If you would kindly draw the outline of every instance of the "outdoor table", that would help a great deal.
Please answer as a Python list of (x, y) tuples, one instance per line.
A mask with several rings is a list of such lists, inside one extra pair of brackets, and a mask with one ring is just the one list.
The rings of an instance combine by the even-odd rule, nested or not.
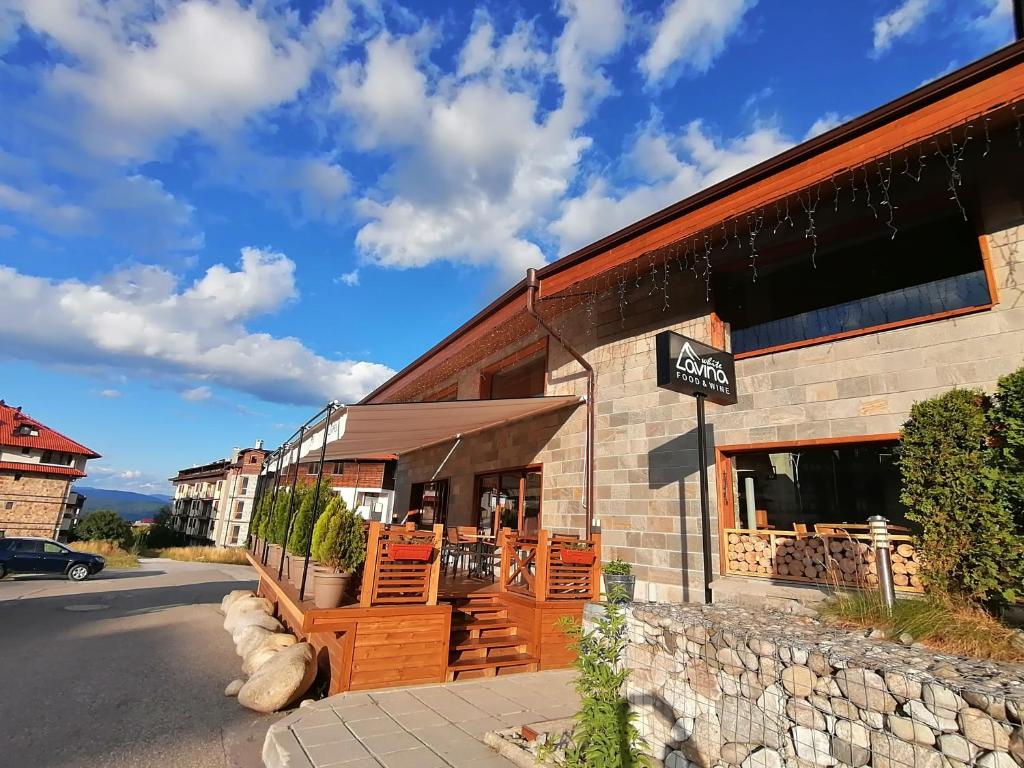
[[(470, 566), (468, 570), (469, 575), (482, 578), (487, 577), (493, 578), (493, 560), (496, 538), (491, 535), (474, 535), (468, 534), (459, 536), (471, 542), (470, 553)], [(490, 569), (487, 568), (487, 562), (490, 558)]]

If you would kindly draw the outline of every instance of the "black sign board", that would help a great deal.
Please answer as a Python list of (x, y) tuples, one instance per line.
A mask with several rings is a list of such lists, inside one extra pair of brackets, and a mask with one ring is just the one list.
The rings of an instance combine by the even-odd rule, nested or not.
[(692, 396), (704, 395), (708, 401), (723, 405), (731, 405), (737, 403), (737, 394), (734, 359), (732, 354), (670, 331), (663, 331), (656, 336), (657, 386)]

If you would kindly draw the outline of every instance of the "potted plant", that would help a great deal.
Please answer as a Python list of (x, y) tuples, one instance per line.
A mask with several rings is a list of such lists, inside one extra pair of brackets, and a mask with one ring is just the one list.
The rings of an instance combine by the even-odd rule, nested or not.
[(297, 589), (300, 587), (307, 548), (309, 547), (312, 533), (313, 521), (312, 517), (314, 496), (313, 489), (307, 486), (300, 486), (296, 492), (295, 507), (286, 546), (288, 561), (286, 568), (287, 577)]
[(563, 543), (560, 550), (560, 558), (563, 563), (581, 565), (592, 565), (596, 556), (592, 546), (587, 542), (579, 541)]
[(348, 508), (341, 498), (333, 498), (317, 521), (313, 534), (312, 546), (313, 554), (323, 567), (314, 571), (314, 604), (316, 608), (335, 608), (342, 604), (345, 597), (354, 587), (356, 574), (366, 558), (366, 541), (361, 518)]
[(609, 603), (624, 603), (633, 601), (635, 589), (635, 577), (632, 573), (630, 564), (620, 559), (615, 559), (604, 564), (602, 568), (605, 586), (605, 590)]
[(427, 542), (410, 535), (401, 535), (396, 540), (392, 541), (388, 549), (388, 556), (392, 560), (419, 562), (425, 562), (429, 561), (434, 550), (433, 543)]
[(286, 533), (289, 501), (289, 492), (282, 490), (278, 494), (267, 522), (267, 529), (268, 553), (267, 566), (275, 575), (281, 564)]

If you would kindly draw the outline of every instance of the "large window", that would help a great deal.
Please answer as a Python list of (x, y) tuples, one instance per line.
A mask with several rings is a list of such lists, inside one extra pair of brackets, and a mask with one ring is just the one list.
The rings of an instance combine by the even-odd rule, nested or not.
[(772, 259), (769, 253), (762, 256), (755, 282), (748, 269), (722, 274), (715, 284), (716, 308), (722, 319), (731, 323), (732, 350), (738, 354), (795, 346), (807, 341), (852, 335), (857, 331), (981, 308), (992, 304), (985, 267), (975, 230), (956, 216), (903, 228), (894, 240), (884, 233), (831, 249), (819, 248), (814, 267), (803, 246), (796, 255)]
[(511, 470), (477, 476), (476, 484), (478, 501), (476, 523), (479, 530), (489, 533), (496, 533), (501, 528), (510, 528), (526, 535), (535, 535), (540, 528), (541, 510), (542, 474), (540, 469), (523, 469)]
[(445, 524), (447, 517), (448, 489), (448, 479), (412, 484), (410, 502), (407, 521), (417, 523), (420, 528), (430, 528), (436, 524)]
[(518, 398), (543, 396), (545, 391), (547, 368), (547, 339), (543, 338), (518, 350), (507, 357), (483, 369), (481, 373), (480, 398), (485, 399)]
[(883, 515), (893, 524), (906, 526), (905, 509), (899, 501), (900, 483), (895, 441), (873, 443), (837, 444), (828, 446), (784, 447), (735, 452), (725, 458), (736, 494), (734, 506), (724, 511), (725, 527), (794, 530), (806, 525), (806, 530), (813, 531), (815, 525), (842, 525), (865, 526), (868, 516)]

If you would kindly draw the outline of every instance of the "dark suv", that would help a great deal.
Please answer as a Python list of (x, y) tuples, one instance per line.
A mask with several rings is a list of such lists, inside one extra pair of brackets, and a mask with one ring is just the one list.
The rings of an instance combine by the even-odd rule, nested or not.
[(61, 574), (74, 581), (82, 581), (103, 569), (105, 565), (104, 558), (95, 554), (75, 552), (64, 545), (50, 539), (31, 537), (0, 538), (0, 579), (11, 573), (46, 573)]

